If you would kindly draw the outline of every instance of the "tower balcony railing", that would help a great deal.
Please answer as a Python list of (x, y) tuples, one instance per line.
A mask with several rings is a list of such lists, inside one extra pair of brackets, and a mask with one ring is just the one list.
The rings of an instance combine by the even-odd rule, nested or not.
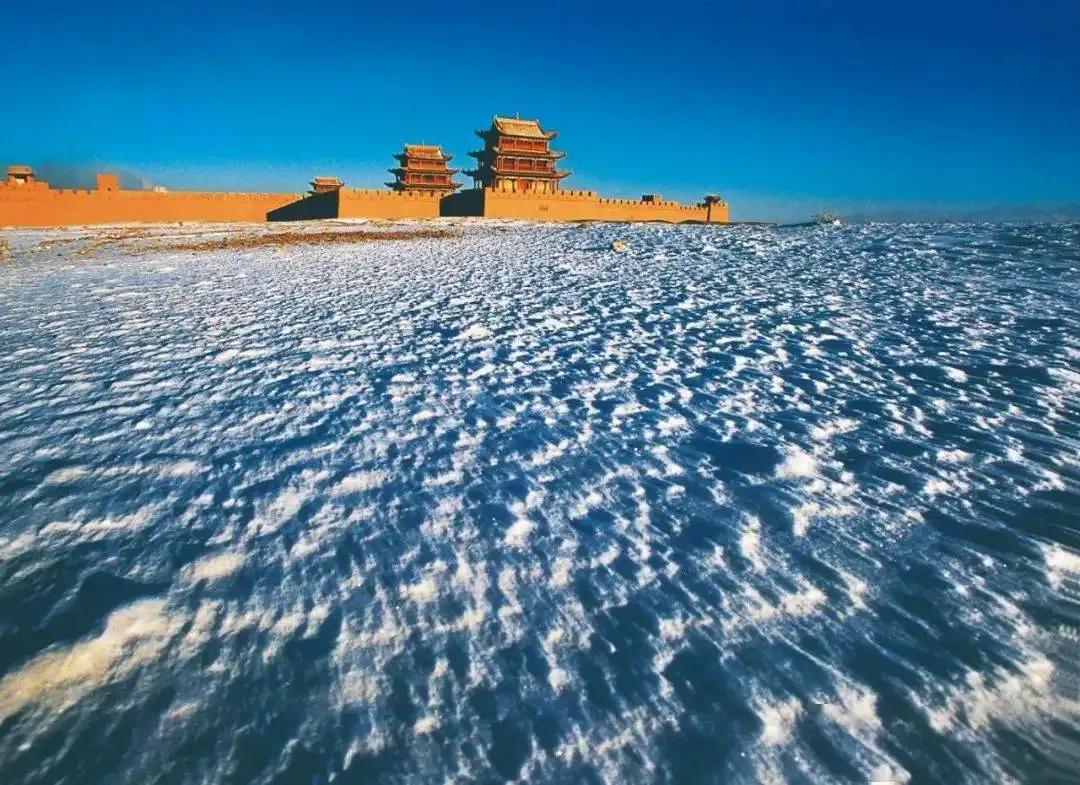
[(563, 171), (551, 168), (537, 168), (505, 166), (495, 166), (491, 168), (495, 173), (501, 176), (516, 176), (518, 175), (529, 176), (556, 177), (566, 175)]
[(535, 145), (521, 144), (504, 139), (498, 141), (497, 146), (503, 149), (526, 152), (545, 152), (547, 149), (547, 142)]
[(551, 160), (561, 158), (566, 154), (564, 152), (551, 150), (535, 151), (512, 150), (500, 147), (491, 148), (491, 153), (498, 156), (515, 157), (524, 158), (530, 160)]
[(454, 171), (458, 170), (452, 170), (447, 166), (445, 162), (429, 162), (431, 163), (413, 161), (409, 161), (396, 168), (405, 171), (441, 172)]

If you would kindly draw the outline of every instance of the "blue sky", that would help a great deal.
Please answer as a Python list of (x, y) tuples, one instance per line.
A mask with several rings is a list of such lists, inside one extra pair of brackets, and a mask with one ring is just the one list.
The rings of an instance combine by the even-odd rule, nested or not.
[(596, 188), (610, 195), (634, 196), (651, 190), (689, 201), (714, 190), (730, 198), (734, 217), (790, 219), (828, 208), (863, 214), (895, 215), (960, 212), (1000, 206), (1049, 208), (1080, 203), (1080, 1), (1040, 0), (1034, 3), (812, 2), (589, 2), (497, 0), (487, 3), (367, 2), (214, 3), (8, 2), (0, 58), (0, 92), (10, 103), (0, 130), (0, 156), (47, 170), (117, 168), (174, 188), (302, 190), (314, 172), (337, 174), (352, 185), (378, 186), (403, 141), (441, 143), (463, 167), (478, 141), (471, 131), (488, 123), (492, 114), (520, 112), (560, 131), (557, 143), (574, 173), (565, 187)]

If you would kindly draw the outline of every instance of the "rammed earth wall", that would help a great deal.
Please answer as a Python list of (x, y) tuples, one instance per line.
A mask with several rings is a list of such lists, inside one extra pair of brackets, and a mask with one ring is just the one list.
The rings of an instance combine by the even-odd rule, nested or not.
[(440, 217), (440, 195), (432, 192), (398, 191), (343, 188), (336, 191), (309, 195), (297, 201), (272, 211), (266, 216), (269, 221), (286, 221), (337, 218), (358, 218), (391, 219)]
[(164, 192), (129, 190), (85, 190), (53, 189), (39, 182), (23, 185), (0, 184), (0, 226), (41, 226), (133, 222), (208, 221), (266, 221), (268, 212), (297, 200), (301, 194), (279, 193)]
[(310, 195), (275, 193), (172, 192), (51, 189), (41, 182), (22, 185), (0, 184), (0, 226), (37, 226), (132, 222), (209, 221), (283, 221), (340, 218), (402, 219), (447, 216), (469, 216), (546, 221), (619, 221), (702, 222), (727, 223), (729, 207), (722, 203), (708, 207), (683, 205), (670, 200), (644, 201), (602, 198), (595, 191), (565, 190), (550, 194), (516, 193), (477, 188), (445, 196), (430, 192), (347, 189)]
[(550, 194), (520, 193), (483, 189), (466, 191), (443, 198), (443, 215), (476, 216), (531, 220), (580, 221), (584, 220), (615, 221), (704, 222), (725, 223), (729, 220), (727, 204), (715, 203), (711, 208), (685, 205), (670, 200), (642, 201), (602, 198), (595, 191), (563, 190)]

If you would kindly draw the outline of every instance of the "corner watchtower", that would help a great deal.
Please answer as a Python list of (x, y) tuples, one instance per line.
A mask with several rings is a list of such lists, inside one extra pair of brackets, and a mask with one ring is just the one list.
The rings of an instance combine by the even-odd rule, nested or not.
[(310, 183), (311, 187), (310, 193), (314, 194), (339, 191), (344, 186), (344, 182), (335, 176), (326, 176), (316, 175)]
[(36, 180), (35, 174), (31, 166), (25, 165), (12, 165), (7, 168), (6, 184), (9, 186), (23, 186), (32, 185)]

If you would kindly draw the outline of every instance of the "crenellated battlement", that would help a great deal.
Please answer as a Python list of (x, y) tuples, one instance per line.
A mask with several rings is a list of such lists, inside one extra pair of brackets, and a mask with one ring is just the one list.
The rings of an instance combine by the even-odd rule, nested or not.
[(342, 194), (339, 202), (337, 218), (367, 218), (390, 219), (439, 217), (441, 199), (446, 194), (431, 191), (413, 190), (350, 189)]
[(651, 196), (639, 200), (601, 197), (596, 191), (569, 189), (546, 193), (475, 189), (445, 196), (435, 192), (348, 188), (307, 195), (263, 192), (158, 191), (67, 189), (51, 189), (46, 182), (32, 181), (18, 184), (0, 183), (0, 226), (29, 226), (156, 221), (248, 221), (347, 218), (401, 219), (455, 215), (562, 221), (598, 220), (609, 221), (727, 222), (727, 205), (720, 201), (712, 206), (688, 205)]
[(337, 190), (306, 195), (293, 202), (268, 211), (266, 218), (270, 221), (310, 220), (336, 218), (358, 218), (393, 219), (439, 217), (443, 194), (431, 191), (411, 190), (392, 190), (353, 188), (342, 188)]
[(0, 226), (38, 226), (138, 222), (206, 221), (264, 221), (269, 211), (294, 200), (300, 195), (291, 193), (122, 190), (115, 175), (98, 175), (98, 189), (50, 188), (47, 182), (34, 180), (31, 172), (28, 179), (13, 182), (9, 171), (9, 181), (0, 184)]
[(491, 194), (500, 198), (528, 200), (558, 199), (562, 201), (602, 201), (597, 192), (589, 190), (578, 190), (562, 189), (548, 193), (532, 191), (511, 191), (492, 188), (483, 189), (485, 194)]
[(47, 191), (51, 190), (47, 182), (37, 181), (33, 181), (20, 184), (16, 184), (0, 181), (0, 198), (13, 196), (21, 193)]
[(99, 201), (113, 201), (120, 202), (144, 200), (150, 202), (168, 202), (201, 200), (222, 201), (280, 200), (297, 197), (299, 194), (264, 192), (207, 192), (185, 191), (165, 191), (161, 192), (128, 190), (103, 192), (90, 189), (70, 189), (36, 188), (32, 190), (27, 188), (10, 189), (11, 193), (6, 193), (2, 190), (5, 186), (0, 185), (0, 199), (17, 199), (21, 197), (34, 200), (45, 198), (61, 199), (71, 197), (89, 197)]
[(431, 201), (438, 202), (444, 194), (431, 191), (408, 190), (402, 191), (375, 189), (347, 188), (341, 190), (341, 194), (344, 198), (367, 199), (381, 199), (415, 201)]
[(561, 190), (550, 193), (518, 192), (486, 188), (462, 193), (458, 204), (450, 204), (447, 214), (540, 220), (571, 221), (589, 220), (610, 221), (658, 221), (675, 223), (690, 222), (715, 223), (728, 222), (727, 204), (719, 202), (710, 208), (704, 204), (696, 205), (685, 205), (673, 200), (665, 200), (655, 195), (646, 195), (640, 200), (601, 197), (594, 191)]

